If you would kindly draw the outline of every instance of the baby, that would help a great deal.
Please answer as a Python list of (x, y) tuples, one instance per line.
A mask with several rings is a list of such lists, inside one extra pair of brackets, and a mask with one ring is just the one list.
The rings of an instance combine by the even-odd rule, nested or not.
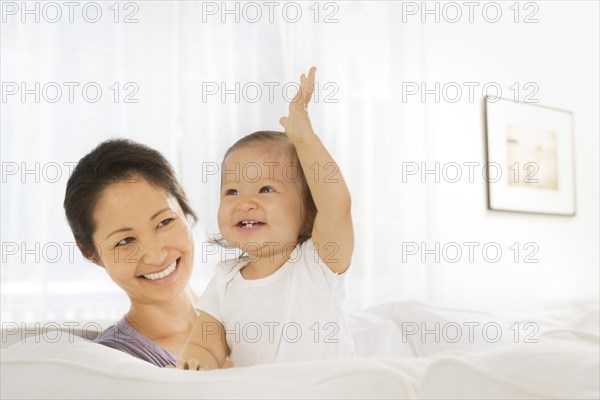
[(221, 263), (196, 306), (200, 313), (177, 365), (180, 369), (203, 370), (222, 368), (228, 356), (235, 366), (348, 357), (354, 356), (354, 346), (341, 305), (343, 294), (343, 275), (350, 265), (354, 244), (350, 194), (337, 165), (312, 129), (306, 108), (313, 94), (316, 68), (312, 67), (307, 77), (302, 73), (300, 89), (289, 106), (289, 115), (280, 119), (286, 133), (266, 131), (255, 132), (239, 140), (225, 153), (221, 175), (221, 199), (218, 215), (219, 228), (224, 242), (241, 250), (245, 256)]

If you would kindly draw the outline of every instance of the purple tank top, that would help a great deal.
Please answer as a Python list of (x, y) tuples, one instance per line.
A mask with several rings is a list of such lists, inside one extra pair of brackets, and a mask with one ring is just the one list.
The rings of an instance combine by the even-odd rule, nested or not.
[(102, 332), (93, 342), (104, 345), (124, 352), (160, 367), (164, 367), (168, 365), (175, 365), (177, 360), (177, 356), (168, 350), (158, 345), (141, 334), (132, 326), (128, 322), (124, 316), (122, 319)]

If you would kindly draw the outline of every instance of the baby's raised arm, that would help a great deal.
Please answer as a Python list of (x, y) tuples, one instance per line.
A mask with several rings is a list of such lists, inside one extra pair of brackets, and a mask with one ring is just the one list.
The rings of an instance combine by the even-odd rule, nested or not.
[(205, 370), (218, 369), (224, 366), (226, 358), (229, 354), (229, 349), (225, 337), (225, 332), (222, 323), (210, 315), (204, 312), (200, 313), (179, 359), (176, 364), (176, 368), (180, 369), (199, 370)]
[(354, 235), (351, 214), (351, 199), (349, 191), (338, 166), (313, 130), (307, 111), (307, 106), (313, 96), (316, 68), (312, 66), (307, 77), (302, 73), (300, 90), (290, 104), (288, 117), (281, 117), (280, 122), (284, 127), (287, 136), (293, 141), (313, 198), (318, 211), (316, 217), (312, 234), (312, 238), (319, 256), (333, 272), (342, 273), (349, 267), (354, 247)]

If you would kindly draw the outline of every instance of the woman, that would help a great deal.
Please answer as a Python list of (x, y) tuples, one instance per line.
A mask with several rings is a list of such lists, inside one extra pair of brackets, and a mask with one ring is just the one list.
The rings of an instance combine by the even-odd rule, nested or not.
[(191, 224), (196, 218), (170, 164), (160, 153), (148, 147), (128, 140), (119, 139), (104, 142), (80, 160), (68, 181), (64, 203), (66, 216), (79, 248), (84, 257), (106, 270), (112, 280), (126, 292), (131, 303), (128, 313), (117, 323), (99, 335), (97, 342), (120, 350), (161, 367), (174, 366), (197, 317), (194, 306), (196, 299), (188, 284), (192, 273), (194, 252)]

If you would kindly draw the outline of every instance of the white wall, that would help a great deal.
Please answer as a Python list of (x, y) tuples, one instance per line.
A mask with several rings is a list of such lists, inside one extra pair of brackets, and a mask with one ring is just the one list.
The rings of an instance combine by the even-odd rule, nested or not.
[[(483, 21), (479, 7), (475, 22), (435, 23), (431, 15), (423, 25), (418, 15), (403, 23), (403, 2), (339, 2), (338, 24), (312, 23), (311, 2), (302, 3), (306, 14), (302, 23), (221, 23), (218, 17), (202, 23), (199, 2), (140, 2), (139, 24), (114, 24), (106, 2), (103, 23), (21, 23), (17, 15), (2, 27), (2, 80), (15, 82), (56, 81), (100, 82), (106, 90), (114, 81), (139, 83), (138, 103), (114, 103), (107, 94), (100, 103), (2, 102), (1, 150), (2, 162), (73, 163), (99, 142), (113, 136), (126, 136), (159, 149), (173, 162), (201, 222), (215, 227), (218, 179), (201, 179), (202, 162), (220, 162), (224, 150), (238, 137), (258, 129), (279, 129), (278, 119), (288, 107), (281, 96), (269, 103), (202, 101), (202, 82), (292, 82), (311, 64), (318, 65), (317, 81), (337, 84), (336, 102), (315, 102), (310, 108), (314, 126), (343, 171), (351, 191), (357, 243), (347, 291), (350, 308), (361, 308), (385, 301), (409, 299), (476, 308), (534, 308), (554, 299), (598, 297), (598, 69), (598, 2), (539, 2), (538, 24), (515, 24), (507, 13), (497, 25)], [(506, 92), (513, 82), (537, 82), (539, 104), (572, 110), (575, 118), (577, 215), (572, 218), (488, 211), (485, 183), (481, 177), (473, 183), (422, 183), (418, 177), (402, 183), (402, 166), (408, 163), (485, 162), (482, 92), (474, 102), (421, 102), (418, 95), (402, 101), (403, 82), (498, 82)], [(79, 254), (52, 262), (21, 253), (7, 256), (0, 270), (1, 320), (28, 321), (57, 318), (116, 318), (126, 311), (127, 299), (100, 269), (84, 261)], [(61, 209), (68, 172), (57, 182), (37, 182), (15, 175), (2, 182), (1, 241), (27, 245), (69, 242), (73, 240)], [(402, 243), (424, 243), (428, 246), (467, 241), (499, 243), (505, 254), (499, 264), (486, 263), (479, 252), (476, 262), (436, 263), (429, 256), (424, 264), (418, 255), (402, 261)], [(512, 263), (510, 247), (514, 242), (539, 244), (539, 264)], [(193, 284), (201, 292), (215, 266), (198, 255)], [(505, 14), (514, 2), (501, 2)], [(200, 241), (205, 227), (200, 223), (197, 236)]]
[[(566, 217), (491, 211), (486, 208), (486, 185), (481, 176), (472, 183), (444, 183), (428, 185), (429, 242), (441, 243), (471, 241), (499, 243), (505, 253), (496, 265), (484, 261), (479, 253), (474, 263), (429, 263), (430, 300), (437, 303), (462, 306), (486, 306), (498, 308), (524, 308), (541, 306), (545, 302), (570, 298), (598, 297), (599, 280), (599, 208), (598, 117), (599, 59), (598, 2), (539, 2), (538, 23), (532, 24), (515, 23), (506, 17), (498, 24), (485, 23), (481, 18), (473, 24), (424, 23), (424, 74), (427, 82), (496, 82), (501, 85), (505, 98), (513, 95), (508, 88), (514, 82), (535, 82), (540, 88), (536, 96), (540, 104), (572, 111), (574, 116), (576, 191), (576, 217)], [(428, 161), (485, 162), (483, 106), (481, 101), (452, 103), (427, 101), (425, 129)], [(522, 251), (525, 242), (535, 242), (540, 247), (536, 257), (540, 263), (514, 263), (510, 246), (515, 242), (520, 243)]]

